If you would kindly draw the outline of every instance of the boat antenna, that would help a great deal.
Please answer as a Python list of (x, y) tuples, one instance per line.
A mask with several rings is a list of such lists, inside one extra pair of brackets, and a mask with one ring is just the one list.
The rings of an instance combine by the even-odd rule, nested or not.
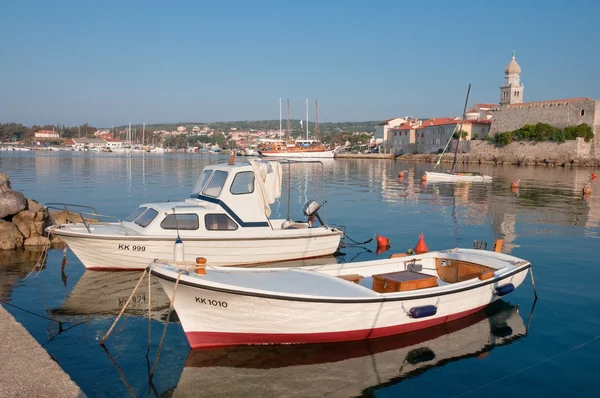
[(454, 171), (455, 165), (457, 160), (457, 156), (458, 150), (459, 145), (462, 132), (462, 129), (465, 117), (467, 104), (468, 104), (468, 100), (471, 86), (471, 83), (469, 83), (464, 106), (461, 123), (460, 123), (458, 131), (458, 138), (453, 162), (451, 171)]
[(178, 226), (177, 217), (175, 209), (175, 207), (172, 208), (173, 212), (175, 221), (176, 230), (177, 234), (177, 239), (180, 240), (180, 238)]
[(288, 97), (287, 102), (287, 113), (286, 138), (289, 142), (290, 138), (290, 101)]

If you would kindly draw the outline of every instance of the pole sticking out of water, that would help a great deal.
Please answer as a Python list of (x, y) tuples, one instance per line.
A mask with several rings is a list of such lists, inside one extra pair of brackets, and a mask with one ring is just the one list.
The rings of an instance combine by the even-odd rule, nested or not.
[(142, 275), (138, 281), (134, 289), (127, 300), (117, 317), (111, 326), (108, 331), (103, 337), (100, 342), (101, 345), (103, 345), (122, 315), (126, 309), (135, 293), (139, 287), (143, 279), (146, 274), (147, 270), (145, 269)]
[(538, 296), (537, 296), (535, 284), (533, 272), (533, 267), (530, 267), (530, 272), (532, 283), (533, 290), (534, 292), (535, 300), (537, 300)]

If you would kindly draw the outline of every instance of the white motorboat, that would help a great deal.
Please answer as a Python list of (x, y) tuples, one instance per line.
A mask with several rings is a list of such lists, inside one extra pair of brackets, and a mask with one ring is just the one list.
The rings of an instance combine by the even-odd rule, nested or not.
[(188, 357), (173, 396), (178, 397), (196, 396), (199, 390), (206, 396), (244, 397), (250, 390), (258, 397), (352, 397), (365, 395), (365, 391), (373, 392), (379, 388), (398, 383), (432, 369), (465, 359), (476, 358), (482, 360), (495, 348), (511, 344), (527, 335), (527, 330), (518, 309), (502, 300), (490, 305), (490, 311), (481, 311), (448, 324), (409, 334), (374, 340), (332, 344), (247, 346), (229, 347), (205, 350), (191, 350)]
[(64, 210), (75, 223), (56, 223), (45, 230), (63, 239), (88, 269), (145, 269), (150, 261), (157, 258), (190, 261), (199, 256), (206, 258), (211, 264), (222, 266), (252, 264), (292, 260), (330, 255), (336, 252), (343, 232), (339, 229), (328, 226), (318, 213), (319, 205), (314, 201), (307, 203), (304, 210), (307, 221), (293, 221), (289, 219), (270, 219), (271, 212), (270, 205), (281, 196), (282, 177), (281, 162), (257, 160), (211, 165), (204, 168), (189, 198), (183, 201), (143, 204), (123, 221), (113, 217), (98, 214), (95, 209), (82, 206), (61, 204), (46, 204), (49, 211)]
[(523, 282), (531, 265), (528, 261), (502, 253), (472, 249), (451, 249), (389, 259), (301, 268), (231, 268), (177, 265), (156, 261), (151, 263), (148, 269), (158, 279), (169, 298), (175, 296), (174, 305), (191, 348), (218, 346), (260, 344), (319, 343), (370, 339), (419, 330), (459, 319), (480, 310), (501, 297), (511, 292)]
[(456, 182), (492, 182), (493, 178), (490, 176), (477, 172), (461, 172), (453, 170), (448, 170), (445, 172), (434, 172), (426, 171), (425, 174), (426, 181)]

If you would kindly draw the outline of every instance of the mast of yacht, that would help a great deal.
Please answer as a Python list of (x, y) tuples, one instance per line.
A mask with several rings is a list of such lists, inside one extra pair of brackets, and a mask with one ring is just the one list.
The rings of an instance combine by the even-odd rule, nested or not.
[(318, 99), (316, 99), (316, 111), (315, 128), (315, 140), (318, 141), (319, 141), (319, 135), (318, 118)]
[(308, 101), (308, 97), (306, 100), (306, 137), (307, 141), (309, 138), (309, 134), (308, 119), (308, 108), (309, 106)]
[(463, 111), (462, 118), (458, 131), (458, 138), (453, 161), (452, 168), (451, 170), (454, 171), (455, 165), (456, 165), (458, 149), (460, 142), (462, 131), (462, 129), (464, 122), (466, 112), (466, 108), (468, 103), (469, 93), (470, 93), (471, 83), (469, 83)]
[(281, 97), (279, 97), (279, 138), (281, 141), (282, 133), (282, 108)]
[(142, 142), (141, 145), (144, 146), (145, 134), (145, 122), (143, 122), (142, 138)]
[(288, 97), (287, 102), (287, 122), (286, 131), (287, 129), (286, 138), (289, 142), (290, 140), (290, 102)]

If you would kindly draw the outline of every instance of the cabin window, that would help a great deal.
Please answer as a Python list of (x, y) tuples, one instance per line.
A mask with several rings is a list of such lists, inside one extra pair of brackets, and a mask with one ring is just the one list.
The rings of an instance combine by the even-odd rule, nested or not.
[(235, 230), (239, 227), (232, 219), (225, 214), (207, 214), (205, 217), (205, 228), (208, 230)]
[(223, 187), (228, 175), (228, 173), (224, 171), (216, 170), (213, 174), (206, 186), (202, 192), (207, 196), (218, 197)]
[(254, 172), (240, 172), (235, 176), (230, 189), (230, 192), (235, 195), (242, 194), (246, 194), (254, 192)]
[(132, 222), (141, 214), (148, 208), (146, 207), (139, 207), (126, 218), (125, 221), (130, 222)]
[(171, 230), (197, 230), (199, 227), (199, 220), (197, 214), (168, 214), (165, 218), (160, 225), (162, 229)]
[(201, 192), (213, 171), (214, 170), (204, 170), (201, 175), (196, 184), (192, 192), (192, 194), (197, 194)]
[(146, 227), (155, 219), (158, 214), (159, 213), (155, 210), (151, 208), (147, 208), (135, 221), (136, 224), (142, 227)]

